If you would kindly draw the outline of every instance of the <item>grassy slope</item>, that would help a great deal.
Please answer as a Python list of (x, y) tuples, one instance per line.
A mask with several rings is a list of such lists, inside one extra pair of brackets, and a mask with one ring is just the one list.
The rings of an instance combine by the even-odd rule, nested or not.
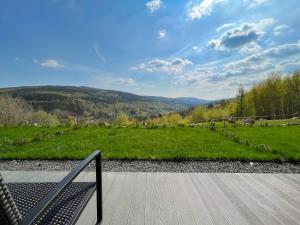
[[(103, 154), (105, 158), (131, 159), (233, 159), (256, 160), (273, 160), (280, 159), (282, 156), (258, 150), (253, 149), (247, 146), (240, 145), (218, 133), (212, 132), (208, 129), (202, 128), (162, 128), (156, 129), (134, 128), (108, 128), (94, 127), (80, 128), (76, 130), (66, 130), (66, 128), (36, 128), (24, 127), (22, 128), (0, 128), (0, 141), (8, 138), (14, 140), (19, 140), (24, 138), (31, 139), (42, 134), (42, 138), (23, 144), (18, 144), (4, 145), (2, 141), (0, 148), (0, 158), (38, 159), (42, 158), (47, 159), (80, 159), (85, 157), (95, 149), (103, 150)], [(285, 133), (295, 143), (287, 149), (284, 144), (278, 146), (285, 148), (286, 156), (296, 156), (299, 161), (299, 137), (297, 133), (300, 130), (293, 130), (290, 132), (289, 127), (285, 127), (279, 132), (266, 134), (274, 139), (274, 146), (279, 139), (273, 136)], [(64, 132), (58, 135), (54, 134), (57, 129)], [(242, 127), (239, 134), (244, 135), (242, 131), (247, 129)], [(252, 135), (257, 134), (257, 131), (253, 130)], [(235, 132), (240, 128), (234, 130)]]
[(232, 131), (241, 138), (245, 140), (248, 140), (254, 143), (259, 144), (264, 144), (270, 146), (272, 150), (275, 150), (279, 152), (287, 158), (290, 159), (300, 160), (300, 126), (283, 127), (277, 126), (270, 127), (248, 127), (230, 128), (226, 128), (226, 130)]

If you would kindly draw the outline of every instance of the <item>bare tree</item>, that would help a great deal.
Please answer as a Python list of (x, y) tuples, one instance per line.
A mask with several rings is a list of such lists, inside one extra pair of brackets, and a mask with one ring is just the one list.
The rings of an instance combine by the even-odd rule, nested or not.
[(0, 95), (0, 124), (5, 125), (11, 126), (16, 125), (22, 122), (26, 119), (27, 115), (31, 110), (31, 107), (23, 100), (19, 98), (14, 98), (8, 95)]

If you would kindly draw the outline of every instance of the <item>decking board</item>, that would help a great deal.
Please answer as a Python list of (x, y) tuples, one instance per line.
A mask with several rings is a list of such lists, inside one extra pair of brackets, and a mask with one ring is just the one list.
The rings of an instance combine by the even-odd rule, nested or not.
[[(300, 224), (300, 174), (231, 174), (209, 173), (129, 173), (103, 172), (103, 220), (102, 225), (114, 225), (118, 224), (131, 225), (169, 225), (235, 224), (292, 224)], [(6, 182), (58, 182), (69, 172), (59, 171), (0, 171)], [(96, 194), (94, 193), (76, 224), (96, 224)], [(95, 180), (95, 173), (89, 172), (83, 172), (76, 178), (76, 182), (89, 182)]]

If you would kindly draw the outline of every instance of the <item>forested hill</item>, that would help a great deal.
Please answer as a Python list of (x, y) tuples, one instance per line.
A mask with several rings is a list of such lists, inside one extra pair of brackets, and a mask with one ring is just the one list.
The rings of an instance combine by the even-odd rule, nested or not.
[(108, 119), (113, 117), (116, 112), (122, 111), (129, 115), (138, 118), (144, 118), (149, 116), (153, 116), (174, 111), (180, 111), (185, 110), (194, 105), (199, 105), (208, 103), (208, 101), (195, 98), (171, 98), (151, 96), (142, 96), (129, 93), (111, 90), (106, 90), (87, 87), (61, 86), (33, 86), (29, 87), (24, 87), (0, 88), (0, 94), (8, 94), (14, 97), (19, 97), (23, 99), (35, 109), (40, 109), (49, 112), (51, 112), (102, 119)]

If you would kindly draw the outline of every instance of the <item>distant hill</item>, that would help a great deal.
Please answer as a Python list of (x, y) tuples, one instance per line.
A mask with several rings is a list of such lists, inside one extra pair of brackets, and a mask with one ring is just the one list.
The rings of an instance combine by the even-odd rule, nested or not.
[(181, 97), (183, 98), (170, 98), (154, 96), (141, 96), (130, 93), (112, 90), (108, 90), (86, 87), (64, 86), (28, 86), (24, 87), (0, 88), (0, 94), (9, 94), (15, 97), (20, 97), (22, 98), (35, 109), (40, 109), (48, 112), (52, 112), (90, 118), (101, 119), (108, 119), (113, 118), (118, 111), (124, 111), (130, 116), (140, 118), (144, 118), (175, 111), (186, 111), (190, 106), (205, 104), (210, 102), (204, 99)]

